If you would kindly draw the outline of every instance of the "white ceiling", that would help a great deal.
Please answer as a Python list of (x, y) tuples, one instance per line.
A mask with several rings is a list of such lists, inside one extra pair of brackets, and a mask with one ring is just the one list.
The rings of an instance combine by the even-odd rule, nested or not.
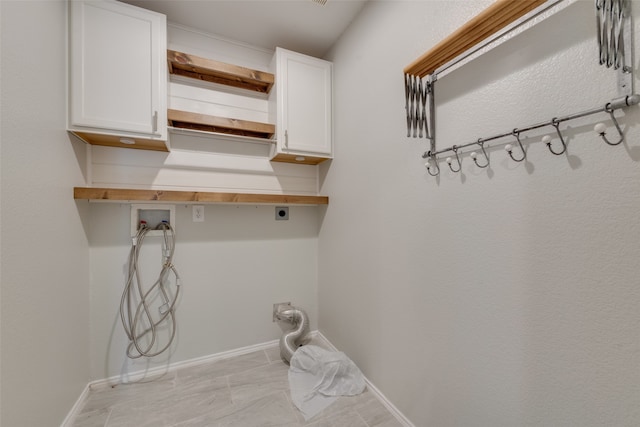
[(321, 58), (334, 43), (364, 6), (366, 0), (327, 0), (324, 5), (312, 0), (121, 0), (121, 1), (165, 14), (169, 22), (188, 26), (212, 34), (272, 50), (278, 46)]

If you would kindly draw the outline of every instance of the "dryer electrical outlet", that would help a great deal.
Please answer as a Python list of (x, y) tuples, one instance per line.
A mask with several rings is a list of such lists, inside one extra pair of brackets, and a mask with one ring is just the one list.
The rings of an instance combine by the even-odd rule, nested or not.
[(288, 220), (289, 218), (289, 208), (287, 207), (276, 207), (275, 210), (275, 220)]
[(175, 231), (175, 205), (151, 204), (131, 204), (131, 235), (132, 237), (136, 235), (140, 225), (141, 221), (145, 221), (147, 225), (151, 230), (147, 234), (147, 236), (162, 236), (163, 234), (162, 230), (155, 230), (158, 225), (163, 221), (167, 221)]

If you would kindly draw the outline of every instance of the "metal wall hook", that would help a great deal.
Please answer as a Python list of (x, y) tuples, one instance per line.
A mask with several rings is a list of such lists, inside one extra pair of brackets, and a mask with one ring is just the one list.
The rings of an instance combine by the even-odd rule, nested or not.
[(486, 159), (486, 163), (483, 165), (479, 164), (477, 160), (477, 154), (475, 151), (470, 154), (470, 156), (473, 160), (476, 165), (481, 168), (485, 168), (489, 166), (490, 162), (487, 154), (484, 147), (484, 142), (481, 138), (479, 139), (478, 139), (477, 143), (480, 147)]
[(512, 131), (513, 136), (515, 137), (522, 152), (522, 157), (518, 159), (513, 156), (513, 147), (510, 143), (505, 146), (505, 150), (513, 160), (517, 162), (521, 162), (525, 160), (526, 158), (526, 153), (519, 137), (520, 132), (519, 132), (517, 128)]
[[(424, 153), (423, 158), (427, 159), (425, 163), (425, 166), (428, 172), (431, 176), (435, 176), (439, 175), (440, 171), (437, 160), (435, 156), (431, 154), (431, 151)], [(432, 172), (430, 168), (435, 167), (435, 173)]]
[(550, 152), (555, 155), (560, 155), (564, 154), (567, 148), (566, 143), (560, 130), (559, 129), (559, 125), (560, 123), (557, 118), (552, 118), (551, 124), (555, 129), (563, 147), (561, 151), (558, 152), (553, 149), (551, 145), (551, 136), (546, 135), (542, 138), (542, 142), (546, 144)]
[(618, 145), (624, 141), (624, 137), (621, 129), (619, 125), (609, 104), (604, 108), (609, 113), (614, 124), (619, 134), (620, 139), (616, 142), (610, 142), (606, 136), (606, 127), (603, 123), (599, 123), (594, 126), (594, 131), (600, 135), (604, 142), (608, 144), (613, 146)]
[(451, 147), (455, 155), (458, 166), (455, 170), (452, 166), (453, 161), (452, 157), (447, 157), (446, 160), (447, 163), (452, 172), (456, 172), (456, 173), (461, 171), (461, 162), (457, 152), (459, 148), (455, 145)]

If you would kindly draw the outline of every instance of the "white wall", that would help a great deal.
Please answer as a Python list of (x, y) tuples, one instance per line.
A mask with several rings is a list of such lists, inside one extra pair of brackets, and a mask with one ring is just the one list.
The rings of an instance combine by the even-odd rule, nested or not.
[[(528, 163), (514, 163), (502, 149), (509, 139), (490, 143), (491, 168), (479, 170), (465, 153), (462, 173), (454, 174), (441, 161), (442, 175), (436, 179), (426, 174), (420, 154), (428, 148), (426, 142), (406, 138), (402, 68), (491, 3), (487, 1), (371, 1), (328, 56), (335, 63), (335, 160), (322, 167), (322, 192), (331, 196), (331, 203), (323, 214), (319, 242), (319, 330), (357, 362), (366, 375), (416, 426), (637, 425), (640, 418), (640, 356), (639, 267), (640, 231), (638, 224), (640, 168), (640, 114), (637, 107), (617, 113), (628, 139), (619, 147), (606, 146), (592, 131), (595, 121), (604, 121), (615, 134), (606, 114), (562, 125), (569, 142), (568, 154), (553, 157), (540, 141), (542, 133), (553, 133), (553, 128), (527, 135)], [(600, 105), (616, 96), (615, 73), (596, 66), (595, 22), (592, 1), (581, 1), (437, 82), (437, 132), (440, 147), (463, 143)], [(635, 23), (640, 22), (640, 3), (634, 2)]]
[[(128, 373), (210, 355), (278, 339), (283, 331), (271, 321), (272, 304), (288, 301), (308, 312), (313, 330), (317, 324), (317, 264), (318, 206), (291, 206), (289, 221), (275, 221), (275, 206), (260, 206), (205, 205), (205, 223), (192, 223), (191, 206), (176, 205), (177, 244), (174, 262), (183, 278), (182, 296), (177, 309), (178, 336), (172, 351), (148, 361), (126, 359), (125, 352), (127, 341), (118, 313), (121, 295), (126, 279), (126, 267), (130, 246), (130, 206), (126, 204), (90, 204), (91, 285), (91, 378), (95, 380), (121, 375), (126, 382)], [(269, 146), (201, 138), (180, 138), (171, 134), (172, 153), (162, 153), (105, 147), (91, 147), (92, 185), (134, 188), (159, 188), (265, 193), (318, 194), (318, 175), (316, 166), (271, 163), (268, 159)], [(266, 71), (274, 53), (171, 24), (168, 31), (168, 48)], [(267, 107), (266, 97), (215, 85), (182, 80), (170, 82), (169, 104), (195, 110), (211, 108), (222, 111), (221, 115), (232, 115), (236, 105)], [(160, 247), (158, 238), (146, 240), (146, 255), (140, 262), (145, 271), (144, 286), (151, 286), (160, 270)], [(202, 99), (207, 99), (213, 106), (204, 106)]]
[[(90, 186), (99, 187), (147, 189), (151, 188), (172, 190), (311, 195), (318, 195), (318, 179), (317, 168), (304, 165), (269, 161), (273, 145), (267, 140), (181, 130), (170, 132), (171, 152), (151, 152), (143, 150), (115, 149), (108, 147), (92, 147)], [(179, 76), (171, 75), (168, 84), (168, 108), (173, 109), (267, 123), (269, 119), (267, 94), (255, 92)], [(168, 48), (190, 54), (268, 72), (274, 52), (172, 24), (168, 25)]]
[(83, 170), (85, 145), (71, 139), (66, 132), (66, 3), (62, 1), (1, 1), (1, 44), (2, 66), (1, 169), (1, 231), (2, 309), (1, 314), (2, 344), (2, 406), (0, 424), (7, 426), (56, 426), (60, 424), (89, 380), (89, 251), (85, 229), (88, 210), (73, 201), (72, 186), (84, 184)]
[[(289, 301), (308, 312), (313, 330), (317, 328), (317, 254), (318, 208), (314, 206), (290, 206), (288, 221), (275, 221), (275, 206), (205, 205), (205, 222), (192, 223), (192, 206), (176, 205), (176, 224), (177, 240), (174, 261), (183, 281), (182, 294), (177, 310), (178, 336), (173, 350), (155, 358), (148, 367), (165, 366), (167, 362), (179, 362), (275, 340), (283, 334), (271, 317), (273, 303)], [(126, 338), (118, 313), (120, 299), (126, 279), (126, 268), (130, 245), (130, 205), (91, 203), (90, 208), (91, 220), (90, 233), (92, 281), (91, 286), (91, 375), (94, 380), (120, 375), (138, 371), (146, 367), (145, 362), (128, 360), (125, 356)], [(145, 288), (153, 284), (160, 270), (160, 254), (159, 237), (147, 237), (140, 260)]]

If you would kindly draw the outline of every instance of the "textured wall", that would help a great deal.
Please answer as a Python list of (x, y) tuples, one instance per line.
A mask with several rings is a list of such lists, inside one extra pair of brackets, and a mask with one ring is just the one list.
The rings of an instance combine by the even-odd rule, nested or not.
[[(317, 328), (317, 254), (318, 208), (314, 206), (290, 206), (288, 221), (275, 221), (275, 208), (271, 206), (249, 206), (205, 205), (205, 222), (192, 223), (192, 206), (176, 205), (176, 225), (177, 239), (174, 261), (183, 281), (182, 293), (177, 310), (178, 333), (173, 350), (153, 359), (149, 367), (165, 366), (169, 362), (178, 362), (278, 339), (282, 333), (277, 324), (272, 323), (272, 304), (289, 301), (307, 311), (313, 329)], [(130, 208), (127, 204), (90, 204), (91, 221), (90, 232), (92, 282), (91, 287), (91, 375), (93, 380), (139, 371), (146, 367), (143, 361), (130, 362), (124, 355), (127, 340), (118, 315), (121, 294), (126, 280), (126, 268), (131, 240), (129, 236)], [(160, 237), (147, 237), (139, 260), (145, 289), (155, 281), (160, 270)]]
[(66, 1), (1, 1), (2, 92), (1, 208), (2, 334), (2, 405), (0, 423), (5, 426), (59, 426), (89, 380), (89, 249), (84, 227), (88, 211), (73, 201), (72, 186), (84, 184), (83, 170), (85, 151), (84, 144), (71, 140), (66, 131)]
[[(426, 173), (420, 157), (427, 143), (406, 138), (402, 68), (488, 5), (489, 1), (370, 2), (330, 54), (335, 66), (335, 160), (322, 168), (322, 192), (331, 195), (331, 203), (323, 214), (319, 246), (319, 329), (337, 346), (354, 359), (373, 382), (416, 426), (637, 425), (640, 419), (640, 369), (638, 261), (640, 230), (638, 223), (640, 169), (639, 108), (617, 113), (628, 140), (618, 147), (606, 146), (591, 129), (601, 119), (613, 130), (607, 114), (562, 125), (570, 146), (566, 155), (552, 156), (540, 141), (542, 134), (554, 134), (551, 127), (522, 138), (528, 150), (528, 163), (513, 163), (502, 149), (510, 139), (490, 143), (491, 168), (480, 170), (465, 153), (462, 172), (454, 175), (442, 161), (443, 172), (437, 180)], [(617, 95), (615, 73), (597, 68), (593, 1), (581, 1), (437, 82), (437, 123), (439, 146), (458, 144), (601, 105)], [(634, 1), (636, 24), (640, 5)]]

